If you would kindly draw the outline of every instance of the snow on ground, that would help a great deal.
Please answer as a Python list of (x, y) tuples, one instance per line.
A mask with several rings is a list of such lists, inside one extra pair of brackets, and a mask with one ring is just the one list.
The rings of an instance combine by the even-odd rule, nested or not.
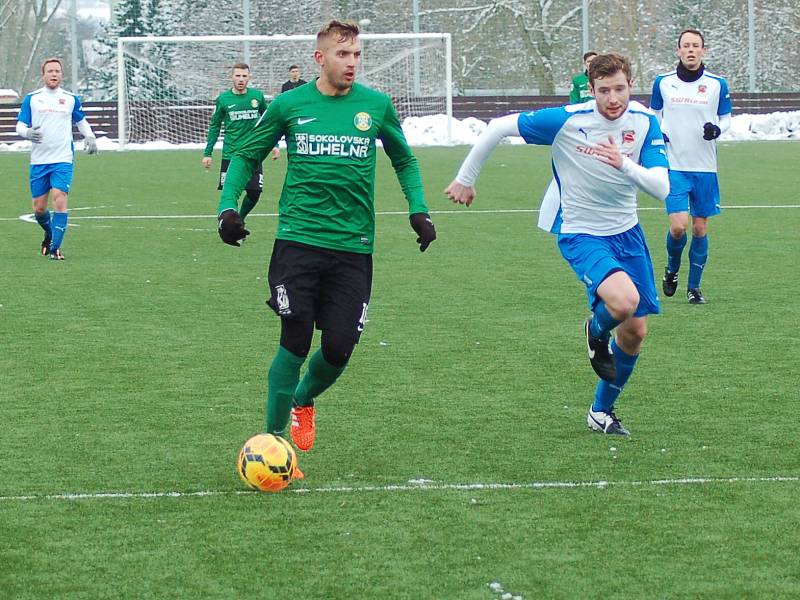
[[(473, 145), (480, 134), (486, 127), (487, 123), (472, 117), (461, 120), (453, 119), (450, 134), (451, 142), (447, 142), (447, 119), (445, 115), (406, 118), (403, 123), (403, 130), (410, 145), (415, 147), (426, 146)], [(800, 111), (752, 115), (746, 114), (733, 116), (730, 129), (719, 138), (720, 141), (786, 140), (800, 140)], [(167, 142), (154, 141), (145, 143), (126, 145), (126, 149), (137, 150), (192, 149), (201, 151), (206, 144), (171, 144)], [(28, 140), (9, 143), (0, 143), (0, 151), (28, 151), (31, 144)], [(119, 145), (114, 141), (101, 136), (98, 140), (98, 146), (102, 151), (117, 150)], [(523, 143), (521, 138), (510, 138), (508, 143)], [(78, 141), (75, 146), (82, 149), (82, 142)], [(221, 142), (216, 146), (221, 149)]]

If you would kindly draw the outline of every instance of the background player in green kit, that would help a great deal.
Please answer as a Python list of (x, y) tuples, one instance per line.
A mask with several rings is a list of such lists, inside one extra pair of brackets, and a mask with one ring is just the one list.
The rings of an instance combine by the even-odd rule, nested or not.
[[(362, 53), (356, 24), (331, 21), (318, 33), (314, 57), (321, 70), (317, 81), (276, 97), (232, 157), (218, 207), (220, 237), (228, 244), (237, 245), (248, 233), (237, 210), (237, 198), (261, 160), (283, 134), (287, 141), (288, 166), (280, 201), (276, 238), (269, 266), (270, 306), (281, 318), (280, 345), (268, 372), (266, 431), (283, 436), (291, 414), (291, 437), (299, 449), (307, 452), (314, 442), (314, 399), (334, 383), (344, 369), (364, 328), (371, 289), (375, 224), (374, 195), (377, 138), (381, 139), (409, 205), (410, 222), (423, 252), (437, 236), (426, 207), (418, 164), (407, 143), (389, 96), (354, 82)], [(300, 371), (309, 353), (315, 325), (321, 332), (321, 348), (312, 355), (302, 381)]]
[[(267, 104), (262, 92), (248, 87), (251, 77), (249, 65), (243, 63), (238, 63), (233, 66), (231, 74), (232, 88), (220, 94), (216, 99), (214, 112), (210, 122), (207, 139), (207, 143), (201, 163), (207, 170), (212, 164), (212, 152), (221, 130), (224, 126), (224, 137), (218, 189), (222, 190), (231, 156), (239, 146), (244, 136), (252, 129), (253, 125), (266, 110)], [(246, 187), (246, 197), (240, 210), (240, 215), (244, 219), (258, 202), (263, 188), (263, 175), (260, 163)], [(272, 152), (273, 161), (279, 157), (279, 151), (276, 146)]]

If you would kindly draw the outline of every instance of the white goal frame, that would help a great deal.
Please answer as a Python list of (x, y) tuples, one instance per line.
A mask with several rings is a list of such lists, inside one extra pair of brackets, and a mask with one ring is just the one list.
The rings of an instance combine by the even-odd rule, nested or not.
[[(117, 108), (119, 151), (124, 150), (126, 143), (126, 88), (124, 54), (124, 45), (135, 43), (149, 43), (222, 42), (243, 43), (247, 54), (248, 42), (279, 42), (283, 41), (302, 42), (314, 42), (317, 35), (229, 35), (215, 36), (149, 36), (119, 37), (117, 41)], [(388, 33), (384, 34), (360, 34), (359, 38), (363, 40), (425, 40), (438, 39), (444, 42), (446, 62), (445, 69), (446, 76), (445, 87), (445, 105), (447, 121), (446, 131), (447, 143), (451, 141), (453, 93), (452, 78), (452, 42), (450, 33)], [(418, 53), (416, 53), (414, 78), (418, 87), (420, 74)]]

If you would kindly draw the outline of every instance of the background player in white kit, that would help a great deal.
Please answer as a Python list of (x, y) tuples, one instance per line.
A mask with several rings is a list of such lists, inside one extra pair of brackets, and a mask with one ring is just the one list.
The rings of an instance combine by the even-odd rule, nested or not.
[[(63, 66), (59, 58), (49, 58), (42, 63), (42, 78), (45, 86), (25, 96), (20, 109), (16, 130), (19, 135), (33, 142), (31, 151), (29, 176), (34, 216), (46, 234), (41, 245), (41, 254), (56, 260), (65, 259), (60, 249), (67, 226), (67, 211), (68, 197), (73, 175), (74, 151), (72, 127), (74, 122), (84, 137), (84, 147), (89, 154), (95, 154), (97, 150), (96, 139), (85, 117), (78, 96), (60, 88), (63, 77)], [(48, 207), (48, 199), (52, 194), (53, 210), (52, 220)]]
[[(493, 120), (466, 158), (455, 179), (444, 192), (455, 202), (470, 206), (475, 196), (474, 184), (482, 165), (498, 142), (506, 136), (522, 136), (527, 143), (550, 145), (555, 178), (559, 193), (545, 197), (556, 206), (542, 207), (553, 220), (546, 229), (558, 234), (559, 249), (585, 287), (593, 315), (584, 323), (590, 362), (601, 379), (596, 389), (594, 402), (588, 411), (587, 422), (591, 429), (609, 434), (629, 435), (614, 412), (614, 404), (633, 370), (647, 329), (647, 315), (660, 312), (650, 255), (637, 216), (637, 187), (663, 201), (668, 192), (668, 166), (662, 134), (655, 116), (645, 106), (630, 100), (632, 82), (630, 62), (618, 53), (596, 56), (589, 68), (590, 85), (596, 100), (587, 103), (506, 116)], [(616, 338), (609, 343), (614, 328)]]
[(682, 252), (687, 243), (688, 214), (691, 208), (692, 224), (692, 239), (689, 250), (689, 273), (687, 281), (687, 297), (690, 304), (705, 304), (706, 300), (700, 289), (701, 278), (708, 258), (707, 218), (720, 213), (720, 197), (717, 173), (716, 138), (730, 127), (732, 109), (726, 80), (706, 70), (702, 60), (706, 52), (703, 35), (698, 30), (686, 29), (679, 35), (677, 53), (680, 60), (675, 70), (658, 76), (654, 83), (650, 105), (659, 119), (665, 138), (669, 163), (670, 193), (665, 202), (670, 221), (670, 228), (666, 237), (667, 263), (662, 283), (665, 296), (673, 296), (677, 288)]

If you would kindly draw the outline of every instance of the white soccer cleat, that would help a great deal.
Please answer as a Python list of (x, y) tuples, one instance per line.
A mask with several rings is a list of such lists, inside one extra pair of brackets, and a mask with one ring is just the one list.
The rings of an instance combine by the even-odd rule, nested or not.
[(613, 411), (593, 411), (590, 406), (587, 416), (587, 422), (590, 429), (596, 431), (611, 435), (620, 435), (627, 436), (631, 434), (621, 423)]

